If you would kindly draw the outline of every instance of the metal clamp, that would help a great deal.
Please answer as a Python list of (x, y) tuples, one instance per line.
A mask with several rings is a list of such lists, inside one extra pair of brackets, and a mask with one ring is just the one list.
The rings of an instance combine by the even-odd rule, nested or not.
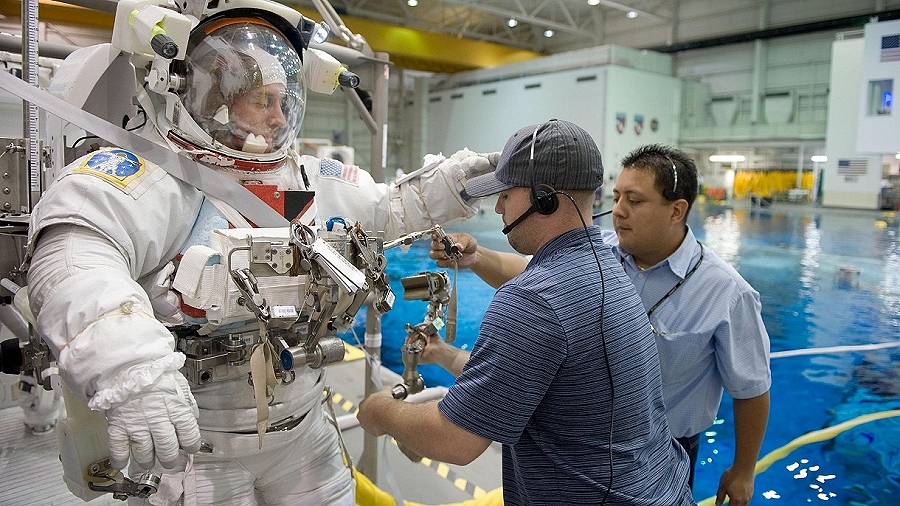
[(110, 465), (109, 459), (105, 458), (88, 466), (85, 472), (85, 478), (91, 490), (99, 492), (112, 493), (114, 498), (123, 501), (130, 497), (145, 499), (157, 491), (161, 480), (160, 476), (148, 471), (142, 474), (138, 481), (132, 480)]

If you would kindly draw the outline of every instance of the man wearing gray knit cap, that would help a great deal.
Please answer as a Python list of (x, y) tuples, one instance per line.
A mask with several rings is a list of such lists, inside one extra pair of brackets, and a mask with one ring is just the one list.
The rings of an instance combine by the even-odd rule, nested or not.
[(358, 418), (364, 429), (376, 435), (389, 434), (411, 451), (448, 463), (467, 464), (483, 452), (492, 440), (503, 444), (503, 504), (692, 505), (686, 453), (671, 435), (665, 416), (658, 355), (645, 310), (630, 281), (601, 238), (599, 227), (590, 224), (594, 192), (601, 185), (603, 169), (600, 152), (590, 135), (578, 126), (560, 119), (520, 129), (507, 141), (495, 172), (468, 180), (465, 191), (474, 198), (499, 193), (495, 211), (502, 216), (509, 243), (522, 254), (533, 255), (524, 271), (501, 286), (490, 303), (470, 355), (452, 346), (441, 347), (449, 355), (437, 361), (459, 377), (440, 402), (411, 404), (392, 399), (389, 388), (368, 397), (360, 404)]

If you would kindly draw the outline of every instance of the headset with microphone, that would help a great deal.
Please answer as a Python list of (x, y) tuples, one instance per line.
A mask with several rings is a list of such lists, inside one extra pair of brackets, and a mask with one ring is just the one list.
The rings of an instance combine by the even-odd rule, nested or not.
[(678, 174), (675, 163), (670, 157), (665, 156), (672, 168), (674, 180), (673, 186), (671, 190), (667, 189), (663, 190), (663, 195), (667, 200), (672, 201), (679, 199), (679, 194), (677, 186), (678, 182)]
[(509, 232), (529, 216), (535, 212), (544, 215), (550, 215), (556, 212), (559, 206), (558, 192), (550, 186), (545, 184), (535, 184), (535, 178), (534, 155), (536, 141), (536, 137), (541, 128), (549, 123), (545, 123), (537, 126), (532, 135), (528, 165), (528, 169), (531, 174), (532, 181), (531, 188), (531, 207), (511, 223), (501, 230), (504, 235), (509, 234)]

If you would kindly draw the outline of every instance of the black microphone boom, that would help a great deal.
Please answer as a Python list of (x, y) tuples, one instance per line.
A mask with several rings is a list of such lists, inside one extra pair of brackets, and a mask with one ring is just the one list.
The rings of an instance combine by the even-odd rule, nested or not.
[(506, 235), (515, 227), (532, 214), (537, 211), (537, 207), (532, 204), (530, 208), (527, 210), (515, 220), (511, 223), (502, 229), (502, 234)]

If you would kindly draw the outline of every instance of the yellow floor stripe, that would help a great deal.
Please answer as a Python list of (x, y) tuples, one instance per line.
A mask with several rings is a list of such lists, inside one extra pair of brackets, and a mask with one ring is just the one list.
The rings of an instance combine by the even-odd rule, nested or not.
[(347, 362), (355, 360), (364, 359), (365, 355), (364, 351), (345, 342), (344, 341), (345, 353), (344, 361)]
[[(468, 494), (474, 499), (483, 497), (488, 493), (483, 489), (473, 484), (466, 479), (456, 474), (447, 464), (424, 457), (420, 461), (421, 464), (434, 470), (437, 475), (449, 481), (458, 489)], [(340, 406), (347, 413), (355, 413), (359, 410), (351, 401), (347, 400), (339, 393), (332, 393), (332, 403)], [(391, 439), (396, 445), (396, 440)]]

